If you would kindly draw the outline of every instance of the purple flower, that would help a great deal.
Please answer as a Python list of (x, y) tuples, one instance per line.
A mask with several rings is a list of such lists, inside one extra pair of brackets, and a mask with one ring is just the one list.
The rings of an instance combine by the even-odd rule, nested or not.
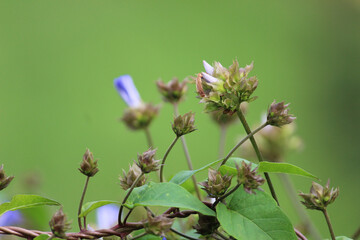
[(9, 226), (18, 224), (22, 222), (23, 218), (22, 214), (17, 210), (18, 211), (11, 211), (7, 212), (2, 215), (1, 214), (0, 221), (0, 226)]
[(96, 217), (97, 225), (99, 229), (107, 229), (113, 227), (118, 221), (118, 217), (119, 207), (115, 205), (111, 204), (100, 207), (100, 208), (97, 209), (96, 213)]
[(127, 105), (132, 108), (141, 105), (142, 101), (138, 91), (137, 90), (130, 75), (122, 75), (114, 80), (114, 85), (116, 89), (119, 93)]

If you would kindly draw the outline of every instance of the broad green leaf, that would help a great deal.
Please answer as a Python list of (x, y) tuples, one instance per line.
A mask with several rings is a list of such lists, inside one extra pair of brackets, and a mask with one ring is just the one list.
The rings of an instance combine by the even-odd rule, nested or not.
[(158, 206), (173, 207), (184, 208), (192, 210), (197, 211), (205, 215), (215, 216), (214, 211), (209, 208), (200, 201), (186, 190), (180, 186), (176, 184), (168, 182), (164, 183), (156, 183), (150, 182), (149, 184), (145, 185), (134, 190), (130, 196), (125, 204), (125, 206), (129, 208), (133, 208), (137, 206)]
[(259, 168), (258, 171), (261, 172), (265, 172), (282, 173), (298, 175), (307, 177), (312, 178), (318, 179), (317, 177), (299, 167), (288, 163), (282, 163), (268, 162), (264, 161), (259, 164)]
[(81, 213), (80, 213), (79, 217), (83, 217), (87, 216), (90, 212), (96, 209), (105, 205), (112, 204), (121, 204), (121, 202), (108, 200), (102, 200), (98, 201), (90, 202), (85, 203), (82, 207)]
[(247, 164), (251, 163), (251, 168), (253, 169), (259, 166), (258, 165), (258, 164), (253, 163), (245, 159), (241, 158), (231, 157), (233, 158), (229, 158), (225, 165), (236, 169), (236, 164), (240, 166), (241, 166), (242, 162), (245, 162)]
[(0, 205), (0, 215), (1, 215), (8, 211), (12, 211), (16, 210), (21, 209), (36, 207), (46, 205), (60, 205), (60, 203), (56, 202), (56, 201), (39, 196), (35, 195), (15, 195), (10, 202), (7, 202)]
[(256, 190), (256, 194), (249, 194), (245, 192), (243, 188), (239, 188), (236, 192), (226, 199), (227, 201), (227, 205), (220, 203), (217, 207), (217, 217), (223, 228), (227, 233), (239, 240), (255, 239), (260, 240), (297, 240), (293, 227), (290, 221), (278, 206), (271, 196), (264, 192)]
[(170, 181), (170, 182), (181, 185), (183, 183), (193, 175), (204, 170), (208, 169), (208, 168), (213, 166), (217, 164), (223, 160), (224, 159), (219, 159), (196, 170), (186, 170), (178, 172)]

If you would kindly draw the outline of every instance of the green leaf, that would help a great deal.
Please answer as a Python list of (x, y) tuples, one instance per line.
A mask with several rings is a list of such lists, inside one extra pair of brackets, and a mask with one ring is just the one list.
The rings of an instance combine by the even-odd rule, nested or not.
[(180, 186), (176, 184), (168, 182), (164, 183), (156, 183), (150, 182), (150, 183), (139, 188), (135, 188), (125, 204), (124, 205), (129, 208), (133, 208), (137, 206), (156, 206), (173, 207), (184, 208), (192, 210), (197, 211), (205, 215), (215, 216), (214, 211), (209, 208), (200, 201), (186, 190)]
[(204, 170), (208, 169), (208, 168), (213, 166), (222, 161), (224, 159), (219, 159), (196, 170), (186, 170), (178, 172), (169, 182), (170, 182), (181, 185), (183, 183), (193, 175)]
[(56, 201), (39, 196), (35, 195), (15, 195), (10, 202), (7, 202), (0, 205), (0, 216), (6, 212), (8, 211), (12, 211), (16, 210), (21, 209), (36, 207), (46, 205), (60, 205), (60, 203), (56, 202)]
[(98, 201), (90, 202), (85, 203), (82, 207), (81, 213), (80, 213), (79, 217), (83, 217), (87, 216), (90, 212), (96, 209), (105, 205), (112, 204), (121, 204), (121, 202), (108, 200), (102, 200)]
[(236, 192), (226, 199), (228, 203), (227, 205), (220, 203), (217, 207), (217, 217), (221, 225), (226, 232), (237, 239), (242, 240), (252, 239), (263, 240), (297, 240), (293, 227), (290, 221), (278, 206), (271, 196), (264, 192), (256, 190), (256, 194), (249, 194), (245, 192), (243, 188), (239, 188)]
[(33, 240), (47, 240), (50, 236), (46, 234), (40, 234), (40, 235), (34, 238)]
[(138, 240), (161, 240), (162, 238), (158, 236), (150, 234), (148, 234), (142, 237), (138, 238)]
[[(354, 240), (345, 236), (338, 236), (337, 235), (336, 240)], [(326, 239), (324, 240), (328, 240), (330, 239)]]
[(264, 172), (283, 173), (297, 175), (303, 176), (306, 177), (318, 179), (317, 177), (310, 173), (297, 166), (287, 163), (282, 163), (268, 162), (264, 161), (259, 164), (259, 168), (258, 171), (260, 172)]
[(241, 166), (242, 162), (245, 162), (247, 164), (251, 163), (251, 169), (255, 169), (254, 168), (258, 167), (258, 164), (256, 164), (245, 159), (241, 158), (231, 157), (233, 158), (229, 158), (225, 165), (236, 169), (236, 164), (240, 166)]

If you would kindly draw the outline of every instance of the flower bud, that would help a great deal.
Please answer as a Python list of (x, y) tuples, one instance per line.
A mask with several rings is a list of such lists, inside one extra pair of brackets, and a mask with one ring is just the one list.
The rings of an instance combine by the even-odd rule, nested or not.
[(166, 232), (168, 232), (170, 229), (174, 221), (174, 219), (172, 218), (168, 218), (162, 215), (156, 216), (157, 217), (152, 217), (150, 213), (148, 211), (148, 220), (144, 225), (145, 230), (147, 233), (159, 236), (164, 236)]
[(337, 188), (331, 188), (330, 190), (329, 186), (330, 180), (328, 180), (328, 181), (325, 187), (324, 187), (319, 184), (315, 182), (312, 182), (312, 186), (309, 194), (302, 193), (298, 194), (305, 200), (300, 202), (309, 209), (319, 210), (323, 211), (328, 205), (335, 201), (339, 194), (339, 189)]
[(284, 102), (277, 103), (274, 101), (271, 105), (268, 111), (267, 120), (270, 125), (281, 127), (282, 126), (290, 123), (294, 121), (297, 118), (287, 112), (290, 110), (288, 108), (289, 104), (284, 104)]
[(67, 222), (66, 216), (63, 211), (61, 207), (53, 216), (49, 223), (52, 233), (56, 236), (54, 237), (62, 238), (66, 239), (66, 234), (64, 233), (70, 229), (71, 229), (70, 224), (70, 222)]
[(182, 100), (183, 97), (187, 91), (187, 82), (185, 79), (184, 81), (180, 83), (178, 79), (176, 77), (166, 84), (160, 80), (156, 82), (156, 84), (160, 93), (162, 94), (164, 101), (172, 103), (176, 103)]
[(160, 165), (160, 160), (155, 160), (156, 149), (153, 149), (152, 151), (151, 147), (149, 150), (145, 152), (141, 155), (138, 154), (138, 161), (136, 164), (141, 170), (144, 173), (149, 173), (152, 171), (156, 171), (159, 169)]
[(4, 189), (9, 185), (12, 180), (13, 180), (14, 176), (11, 176), (7, 177), (3, 169), (3, 165), (1, 165), (0, 170), (0, 191)]
[[(134, 163), (133, 165), (129, 167), (129, 170), (127, 174), (123, 169), (123, 176), (120, 176), (119, 178), (121, 187), (125, 190), (129, 189), (135, 181), (137, 178), (137, 177), (141, 175), (142, 173), (141, 169)], [(139, 187), (145, 184), (146, 180), (145, 176), (143, 176), (138, 182), (136, 186), (134, 187)]]
[(97, 161), (99, 160), (94, 160), (94, 158), (92, 153), (88, 148), (83, 156), (83, 159), (80, 165), (79, 171), (85, 175), (89, 177), (92, 177), (100, 170), (96, 167), (98, 166)]
[(190, 133), (196, 130), (194, 124), (195, 119), (194, 118), (194, 113), (190, 112), (183, 115), (184, 116), (179, 115), (178, 117), (174, 118), (174, 123), (172, 124), (172, 128), (175, 134), (179, 137), (186, 134)]
[(209, 168), (207, 181), (206, 181), (199, 183), (208, 194), (209, 196), (214, 198), (219, 197), (225, 194), (225, 193), (230, 186), (231, 184), (232, 177), (227, 175), (222, 175), (219, 171)]
[(244, 188), (244, 190), (250, 194), (255, 193), (253, 194), (257, 194), (252, 190), (256, 189), (260, 189), (259, 186), (263, 185), (265, 181), (260, 175), (256, 175), (257, 173), (257, 168), (251, 170), (251, 163), (247, 164), (243, 161), (240, 168), (236, 163), (237, 173), (238, 171), (237, 178), (238, 184), (242, 184)]
[(194, 226), (194, 228), (198, 234), (200, 234), (204, 236), (212, 234), (213, 232), (219, 228), (220, 224), (215, 216), (208, 216), (200, 214), (199, 213), (199, 217), (198, 224)]
[(143, 129), (148, 127), (154, 118), (158, 115), (159, 107), (153, 105), (149, 103), (145, 104), (141, 104), (140, 106), (126, 109), (123, 116), (121, 120), (131, 129), (134, 130)]

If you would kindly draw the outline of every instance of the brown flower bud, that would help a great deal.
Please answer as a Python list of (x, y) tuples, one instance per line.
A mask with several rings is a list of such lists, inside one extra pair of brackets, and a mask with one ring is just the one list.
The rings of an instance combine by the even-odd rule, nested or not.
[(211, 197), (219, 197), (225, 194), (225, 193), (230, 186), (231, 184), (232, 177), (227, 175), (222, 175), (219, 171), (209, 168), (207, 181), (201, 182), (199, 183), (208, 194)]
[(71, 230), (70, 224), (71, 223), (67, 221), (66, 216), (63, 211), (61, 207), (53, 216), (49, 223), (52, 233), (57, 237), (66, 239), (66, 234), (65, 234), (70, 228)]
[(7, 177), (3, 169), (3, 165), (1, 165), (0, 170), (0, 191), (4, 189), (9, 185), (12, 180), (13, 180), (14, 176), (11, 176)]
[[(142, 173), (141, 169), (134, 163), (133, 165), (129, 167), (129, 170), (127, 174), (124, 169), (123, 172), (123, 176), (120, 176), (119, 178), (121, 187), (125, 190), (129, 189), (135, 181), (137, 178), (137, 177), (141, 175)], [(134, 187), (139, 187), (145, 184), (146, 180), (145, 176), (143, 176), (138, 182), (136, 186)]]
[(97, 161), (99, 160), (94, 160), (94, 158), (92, 153), (88, 148), (83, 156), (83, 159), (80, 165), (79, 171), (85, 175), (89, 177), (92, 177), (100, 170), (96, 167), (98, 166)]
[(145, 104), (143, 104), (137, 107), (130, 108), (126, 109), (123, 116), (121, 120), (127, 125), (130, 129), (135, 130), (147, 128), (155, 117), (158, 115), (159, 107), (153, 105), (149, 103)]
[(150, 148), (149, 150), (140, 155), (138, 153), (138, 162), (136, 162), (136, 165), (140, 168), (143, 173), (149, 173), (152, 171), (156, 171), (159, 169), (160, 165), (160, 160), (155, 160), (156, 149), (152, 149)]
[(162, 94), (164, 101), (172, 103), (176, 103), (182, 100), (187, 90), (187, 82), (185, 79), (184, 81), (180, 83), (178, 79), (176, 77), (166, 84), (160, 80), (156, 82), (156, 84), (160, 93)]
[(329, 186), (330, 180), (328, 180), (328, 181), (325, 187), (324, 187), (314, 181), (312, 184), (309, 195), (301, 192), (299, 195), (305, 200), (300, 202), (309, 209), (319, 210), (323, 211), (328, 205), (335, 201), (339, 194), (339, 189), (337, 188), (331, 188), (330, 190)]
[(194, 113), (190, 112), (183, 115), (184, 116), (179, 115), (178, 117), (174, 118), (174, 123), (172, 124), (172, 128), (175, 134), (179, 137), (186, 134), (190, 133), (196, 130), (194, 123), (195, 119), (194, 118)]
[(274, 101), (271, 105), (268, 111), (267, 120), (270, 125), (281, 127), (282, 126), (290, 123), (294, 121), (297, 118), (287, 112), (290, 110), (288, 108), (289, 104), (284, 104), (284, 102), (277, 103)]
[(157, 217), (152, 217), (150, 213), (148, 211), (148, 220), (144, 225), (145, 230), (147, 233), (152, 234), (159, 236), (164, 236), (165, 233), (169, 231), (174, 221), (174, 219), (172, 218), (168, 218), (162, 215), (156, 216)]
[(194, 226), (194, 229), (196, 229), (196, 232), (204, 236), (212, 234), (213, 232), (219, 228), (220, 224), (217, 219), (216, 217), (199, 214), (199, 217), (198, 224)]
[(250, 194), (254, 193), (255, 195), (254, 189), (259, 189), (259, 186), (263, 185), (265, 181), (260, 175), (256, 175), (257, 173), (257, 168), (251, 170), (251, 163), (247, 164), (246, 164), (244, 160), (241, 164), (240, 168), (236, 163), (236, 166), (238, 174), (238, 180), (237, 178), (238, 183), (243, 185), (245, 191), (249, 193)]

